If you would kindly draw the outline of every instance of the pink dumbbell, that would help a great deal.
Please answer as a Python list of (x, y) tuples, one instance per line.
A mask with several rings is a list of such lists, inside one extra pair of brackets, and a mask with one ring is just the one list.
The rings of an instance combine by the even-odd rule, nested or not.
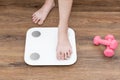
[(107, 48), (104, 52), (105, 56), (110, 57), (112, 57), (114, 54), (114, 50), (117, 48), (118, 44), (118, 43), (115, 39), (113, 35), (107, 35), (105, 38), (105, 40), (101, 39), (101, 37), (100, 36), (96, 36), (94, 39), (94, 41), (93, 41), (95, 45), (101, 45), (99, 44), (106, 45)]
[(113, 50), (117, 48), (118, 44), (118, 43), (115, 39), (113, 35), (107, 35), (105, 38), (105, 40), (101, 39), (101, 37), (100, 36), (96, 36), (94, 39), (94, 44), (96, 45), (100, 45), (100, 44), (108, 46), (112, 49), (113, 49)]

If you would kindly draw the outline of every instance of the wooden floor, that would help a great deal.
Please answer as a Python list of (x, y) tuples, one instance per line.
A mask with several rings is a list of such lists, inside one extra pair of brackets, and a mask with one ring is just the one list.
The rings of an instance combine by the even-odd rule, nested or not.
[[(56, 67), (58, 66), (44, 67), (33, 67), (26, 65), (23, 59), (26, 32), (29, 28), (37, 26), (39, 26), (31, 22), (31, 15), (40, 7), (31, 6), (31, 4), (27, 3), (23, 4), (24, 1), (20, 3), (20, 2), (16, 0), (0, 0), (0, 80), (120, 80), (120, 46), (117, 48), (115, 56), (111, 58), (108, 58), (104, 57), (103, 52), (105, 48), (103, 47), (105, 46), (94, 46), (92, 42), (93, 38), (96, 35), (100, 35), (103, 39), (105, 35), (109, 34), (113, 34), (120, 43), (120, 11), (119, 13), (120, 8), (120, 0), (113, 0), (116, 1), (110, 0), (103, 0), (109, 2), (108, 4), (101, 6), (100, 10), (97, 9), (97, 6), (100, 7), (99, 5), (92, 5), (92, 2), (88, 1), (89, 2), (84, 2), (85, 0), (82, 2), (77, 5), (78, 0), (76, 0), (74, 5), (73, 8), (70, 19), (70, 25), (76, 32), (76, 36), (78, 60), (75, 65), (69, 66), (64, 66)], [(48, 17), (44, 24), (40, 26), (50, 27), (48, 26), (57, 26), (58, 22), (58, 7), (55, 7)], [(91, 7), (90, 7), (85, 4), (91, 4)], [(112, 1), (114, 6), (110, 7), (109, 5), (112, 5)], [(37, 2), (39, 0), (35, 0), (37, 4)], [(94, 2), (96, 1), (94, 0), (90, 0)], [(101, 1), (99, 0), (95, 0), (99, 2)], [(15, 5), (15, 1), (16, 1), (17, 5)], [(79, 5), (79, 4), (83, 4), (84, 5)], [(115, 4), (119, 4), (119, 5), (115, 5)], [(29, 0), (24, 0), (27, 1)]]

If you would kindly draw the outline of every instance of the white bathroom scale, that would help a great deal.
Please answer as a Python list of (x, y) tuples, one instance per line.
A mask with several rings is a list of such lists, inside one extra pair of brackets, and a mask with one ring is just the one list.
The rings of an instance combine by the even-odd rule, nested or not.
[(58, 60), (56, 57), (56, 51), (57, 41), (58, 35), (57, 37), (58, 28), (56, 27), (48, 28), (38, 27), (40, 28), (35, 27), (37, 28), (32, 28), (27, 31), (26, 37), (25, 52), (24, 57), (25, 63), (29, 64), (27, 65), (37, 66), (56, 65), (70, 65), (74, 64), (77, 60), (76, 46), (75, 33), (73, 29), (69, 28), (68, 30), (68, 34), (70, 42), (72, 46), (72, 54), (70, 58), (66, 60)]

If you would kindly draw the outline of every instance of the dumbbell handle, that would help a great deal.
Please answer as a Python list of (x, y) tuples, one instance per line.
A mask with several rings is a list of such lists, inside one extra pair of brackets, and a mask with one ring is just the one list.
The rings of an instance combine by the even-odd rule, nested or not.
[(99, 42), (101, 44), (106, 45), (110, 45), (110, 41), (106, 40), (104, 40), (100, 39)]

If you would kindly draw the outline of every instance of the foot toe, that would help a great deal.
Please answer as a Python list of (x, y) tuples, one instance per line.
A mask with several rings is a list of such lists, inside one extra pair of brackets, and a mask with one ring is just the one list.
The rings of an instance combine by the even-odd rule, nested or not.
[(37, 18), (35, 21), (35, 23), (39, 23), (37, 22), (41, 19)]
[(57, 55), (59, 55), (59, 60), (63, 60), (64, 56), (65, 55), (61, 52)]
[(32, 19), (33, 20), (37, 17), (35, 16), (33, 16)]
[(71, 54), (72, 53), (68, 52), (67, 57), (70, 58)]
[(66, 52), (65, 55), (65, 60), (69, 59), (68, 58), (68, 52)]
[(37, 19), (37, 17), (34, 17), (33, 21), (34, 23)]
[(65, 60), (65, 53), (62, 53), (61, 60)]
[(37, 23), (40, 25), (42, 25), (44, 21), (42, 19)]
[(60, 60), (61, 56), (60, 57), (60, 52), (57, 52), (57, 59)]
[(69, 59), (72, 53), (72, 50), (69, 50), (67, 55), (68, 57)]

